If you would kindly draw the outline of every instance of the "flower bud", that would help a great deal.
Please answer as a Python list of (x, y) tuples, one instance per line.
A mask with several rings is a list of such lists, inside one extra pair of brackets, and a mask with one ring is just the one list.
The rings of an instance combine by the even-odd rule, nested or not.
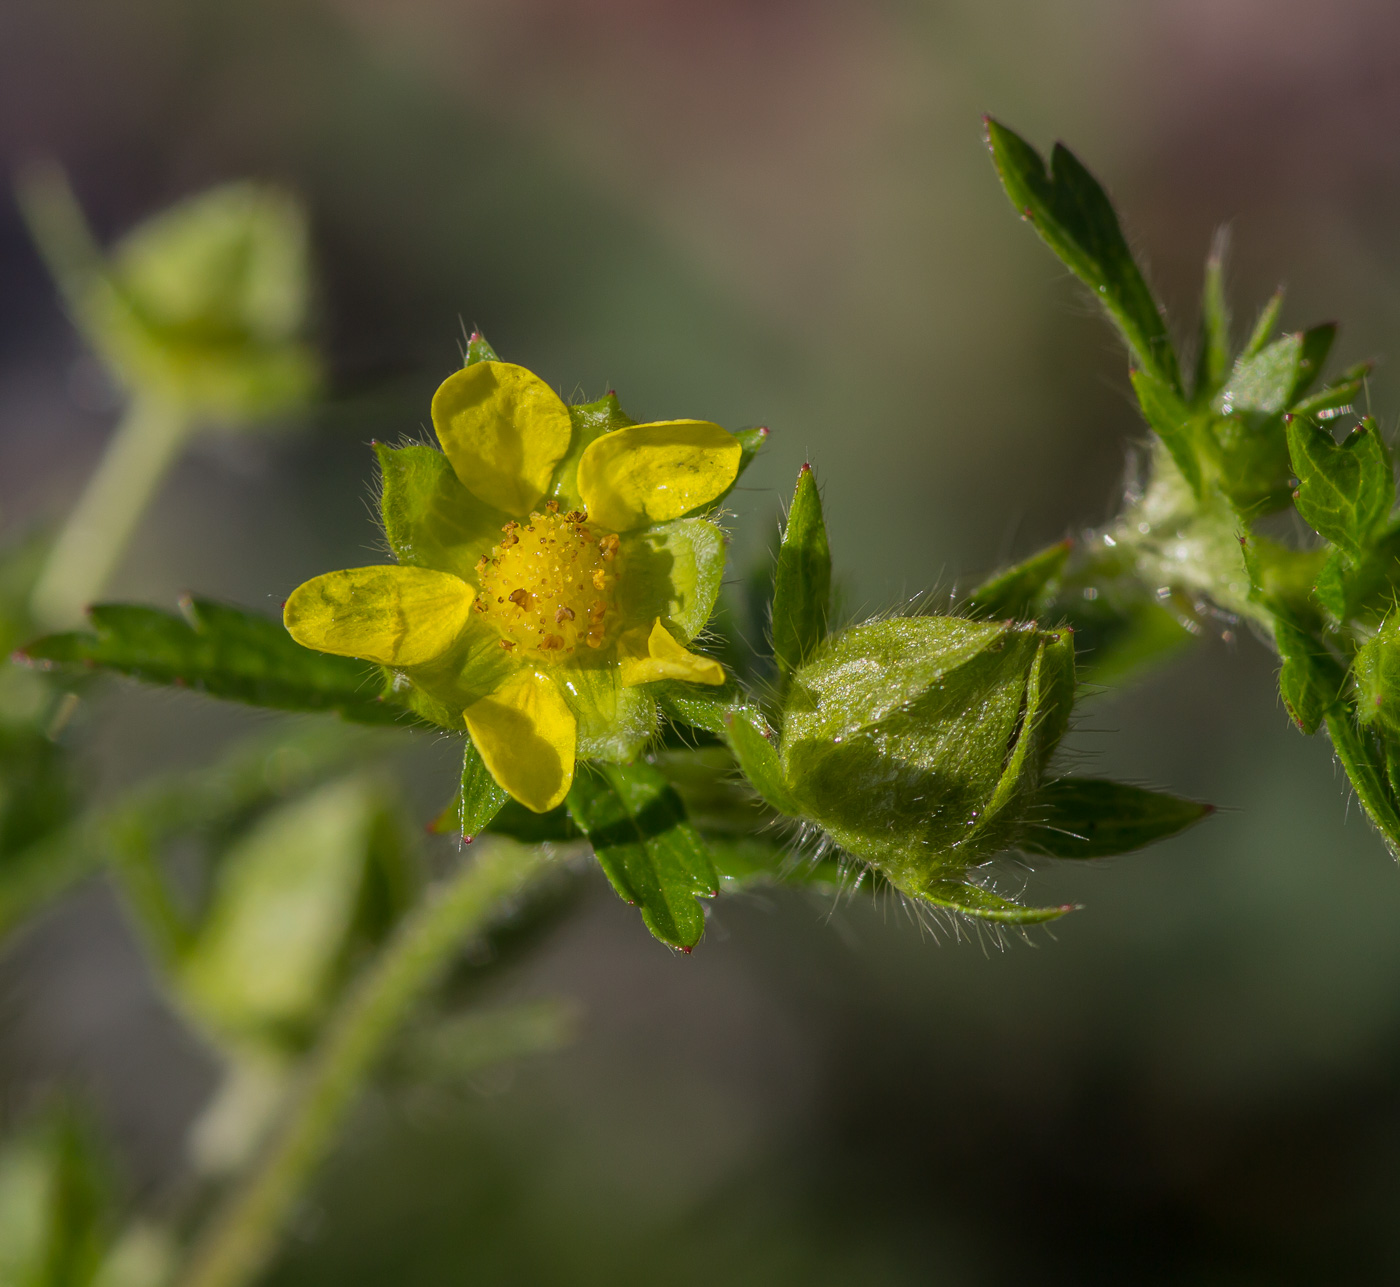
[(931, 616), (869, 622), (829, 637), (812, 659), (796, 670), (784, 704), (779, 752), (785, 784), (805, 817), (820, 825), (841, 847), (873, 864), (899, 889), (917, 896), (1017, 843), (1027, 806), (1068, 723), (1074, 690), (1074, 648), (1070, 630), (1042, 631), (1032, 624)]

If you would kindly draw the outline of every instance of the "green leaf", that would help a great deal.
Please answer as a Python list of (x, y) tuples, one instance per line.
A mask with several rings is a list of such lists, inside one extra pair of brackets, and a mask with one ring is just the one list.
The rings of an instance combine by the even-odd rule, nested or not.
[(1326, 323), (1311, 328), (1303, 333), (1294, 383), (1288, 395), (1287, 404), (1291, 407), (1301, 399), (1319, 378), (1335, 340), (1338, 328), (1336, 323)]
[(1207, 403), (1225, 380), (1230, 367), (1230, 315), (1224, 285), (1224, 264), (1228, 242), (1228, 229), (1222, 228), (1217, 231), (1205, 268), (1199, 332), (1199, 348), (1192, 401), (1197, 406)]
[(1276, 327), (1285, 297), (1284, 287), (1279, 287), (1260, 312), (1250, 336), (1241, 352), (1239, 360), (1246, 361), (1258, 355), (1268, 343)]
[(374, 447), (381, 471), (380, 512), (384, 530), (393, 554), (400, 563), (452, 573), (477, 583), (476, 561), (499, 541), (508, 516), (479, 501), (458, 480), (445, 455), (433, 447), (413, 444), (395, 448), (378, 442)]
[(1062, 570), (1074, 546), (1073, 539), (1064, 539), (984, 581), (971, 591), (963, 606), (969, 616), (980, 619), (1031, 620), (1037, 616), (1043, 592)]
[(977, 920), (1006, 925), (1020, 926), (1049, 922), (1077, 909), (1074, 905), (1027, 907), (1002, 897), (980, 886), (953, 880), (932, 882), (918, 892), (917, 897), (942, 909)]
[(114, 1207), (110, 1173), (88, 1123), (72, 1108), (66, 1105), (52, 1111), (0, 1150), (0, 1282), (25, 1287), (86, 1287), (95, 1280), (111, 1238)]
[(719, 882), (700, 835), (688, 821), (679, 796), (654, 767), (639, 764), (579, 767), (567, 801), (571, 816), (590, 841), (601, 866), (619, 896), (640, 908), (646, 927), (661, 941), (688, 952), (700, 939), (705, 919), (695, 898), (715, 896)]
[(737, 431), (734, 435), (741, 443), (741, 456), (736, 483), (753, 462), (759, 452), (766, 443), (770, 432), (766, 425)]
[(1181, 390), (1177, 362), (1159, 308), (1126, 244), (1114, 208), (1099, 184), (1070, 151), (1056, 143), (1049, 172), (1037, 151), (1009, 129), (987, 118), (987, 140), (1007, 195), (1016, 209), (1031, 222), (1047, 245), (1091, 290), (1119, 328), (1138, 362), (1171, 388)]
[(1380, 832), (1393, 856), (1400, 859), (1400, 814), (1388, 784), (1387, 756), (1377, 734), (1370, 729), (1358, 728), (1345, 706), (1339, 705), (1326, 715), (1326, 724), (1336, 753), (1367, 815)]
[(1213, 807), (1139, 787), (1104, 780), (1064, 777), (1044, 785), (1027, 814), (1027, 832), (1021, 846), (1029, 851), (1067, 859), (1085, 859), (1111, 856), (1139, 849), (1185, 830), (1213, 812)]
[(470, 334), (464, 358), (463, 367), (486, 361), (500, 361), (498, 355), (483, 335), (475, 331)]
[(149, 683), (192, 689), (213, 697), (282, 710), (333, 711), (352, 721), (378, 725), (408, 722), (405, 710), (387, 698), (384, 671), (378, 667), (301, 648), (276, 621), (206, 600), (184, 598), (181, 617), (138, 605), (102, 604), (89, 610), (93, 631), (49, 635), (26, 646), (21, 658), (46, 666), (70, 665), (114, 671)]
[(217, 1031), (236, 1038), (277, 1043), (303, 1039), (330, 999), (361, 908), (374, 846), (390, 805), (375, 781), (358, 774), (326, 785), (265, 815), (224, 855), (209, 912), (179, 970), (180, 989), (190, 1008)]
[(1373, 420), (1363, 421), (1339, 446), (1328, 432), (1295, 417), (1287, 425), (1290, 456), (1300, 484), (1294, 499), (1299, 513), (1318, 533), (1355, 559), (1362, 555), (1376, 529), (1387, 519), (1394, 501), (1395, 488), (1390, 454)]
[(786, 685), (793, 671), (802, 664), (826, 636), (830, 606), (831, 560), (819, 491), (810, 464), (802, 465), (777, 558), (771, 614), (773, 648), (781, 685)]
[(1282, 660), (1279, 680), (1280, 694), (1290, 717), (1305, 734), (1311, 735), (1331, 713), (1341, 705), (1346, 681), (1346, 670), (1321, 640), (1310, 632), (1302, 630), (1282, 619), (1274, 621), (1274, 637)]
[(479, 751), (469, 737), (463, 740), (464, 757), (460, 788), (446, 810), (431, 824), (431, 830), (438, 834), (454, 832), (469, 842), (490, 826), (511, 796), (491, 776)]
[(582, 834), (572, 820), (566, 804), (539, 815), (513, 800), (508, 800), (485, 830), (490, 834), (506, 836), (526, 844), (563, 843), (582, 839)]
[(1201, 422), (1172, 387), (1144, 367), (1131, 372), (1130, 378), (1144, 417), (1167, 449), (1194, 493), (1199, 497), (1202, 487), (1202, 478), (1197, 446), (1198, 427)]

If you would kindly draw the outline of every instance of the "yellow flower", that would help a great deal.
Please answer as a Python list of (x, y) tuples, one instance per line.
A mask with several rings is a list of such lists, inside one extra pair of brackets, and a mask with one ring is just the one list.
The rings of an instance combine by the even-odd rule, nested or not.
[(526, 807), (542, 813), (562, 803), (572, 783), (576, 758), (629, 760), (656, 728), (655, 705), (645, 686), (660, 679), (722, 684), (721, 664), (687, 649), (712, 611), (723, 569), (724, 537), (711, 522), (691, 516), (723, 497), (740, 472), (744, 444), (716, 424), (692, 419), (636, 425), (621, 414), (612, 395), (592, 405), (569, 407), (541, 379), (520, 366), (487, 359), (450, 375), (433, 397), (432, 418), (443, 452), (420, 446), (378, 449), (384, 476), (383, 517), (399, 565), (350, 569), (319, 576), (294, 590), (285, 607), (285, 627), (305, 647), (380, 663), (398, 672), (418, 713), (446, 727), (466, 728), (496, 782)]

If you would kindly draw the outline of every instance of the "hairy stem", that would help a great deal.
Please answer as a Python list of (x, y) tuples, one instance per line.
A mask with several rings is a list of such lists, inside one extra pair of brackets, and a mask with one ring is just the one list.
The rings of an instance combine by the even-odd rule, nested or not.
[(550, 850), (498, 842), (487, 845), (413, 911), (344, 1002), (311, 1056), (281, 1122), (250, 1174), (236, 1187), (195, 1246), (179, 1287), (246, 1287), (265, 1266), (310, 1176), (329, 1148), (344, 1117), (388, 1040), (464, 941), (483, 932), (552, 861)]
[(101, 462), (55, 542), (33, 592), (31, 607), (38, 624), (50, 628), (66, 628), (81, 621), (83, 609), (97, 597), (118, 563), (142, 514), (184, 445), (191, 428), (189, 417), (177, 404), (153, 397), (137, 397), (132, 401), (112, 437)]

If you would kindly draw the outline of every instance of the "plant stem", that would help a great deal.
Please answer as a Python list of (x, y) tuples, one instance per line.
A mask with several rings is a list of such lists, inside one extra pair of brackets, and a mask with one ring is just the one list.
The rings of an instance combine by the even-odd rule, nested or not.
[(334, 1017), (308, 1063), (280, 1124), (251, 1173), (235, 1188), (194, 1247), (179, 1287), (246, 1287), (267, 1263), (308, 1179), (329, 1148), (342, 1121), (387, 1041), (465, 940), (484, 931), (553, 860), (550, 850), (496, 842), (486, 845), (411, 913)]
[(66, 628), (81, 622), (83, 609), (97, 597), (119, 561), (140, 518), (182, 448), (192, 427), (188, 414), (175, 403), (150, 396), (134, 397), (113, 435), (97, 469), (51, 549), (32, 596), (31, 608), (38, 624), (50, 628)]

